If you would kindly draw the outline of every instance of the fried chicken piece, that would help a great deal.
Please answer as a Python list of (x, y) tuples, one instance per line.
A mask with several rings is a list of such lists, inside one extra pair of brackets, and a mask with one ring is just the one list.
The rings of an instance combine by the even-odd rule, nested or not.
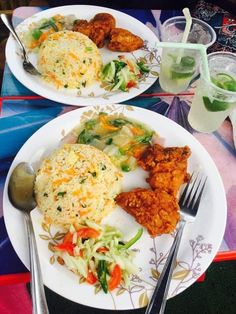
[(87, 20), (79, 20), (75, 21), (73, 29), (75, 31), (82, 33), (87, 36), (96, 44), (98, 48), (102, 48), (103, 47), (105, 43), (105, 39), (107, 38), (110, 33), (111, 29), (115, 27), (116, 22), (114, 17), (110, 14), (106, 13), (98, 13), (100, 14), (96, 14), (92, 20), (88, 22)]
[(137, 222), (146, 228), (151, 236), (154, 237), (158, 235), (172, 232), (175, 228), (177, 223), (179, 220), (179, 208), (177, 200), (174, 196), (169, 194), (162, 190), (156, 190), (154, 191), (146, 189), (141, 188), (137, 188), (129, 192), (123, 192), (118, 195), (115, 200), (117, 204), (121, 206), (124, 210), (135, 218)]
[(110, 33), (110, 40), (108, 44), (108, 48), (113, 51), (128, 52), (130, 52), (138, 49), (142, 47), (144, 43), (142, 39), (138, 36), (135, 35), (129, 31), (125, 29), (119, 28), (113, 28)]
[(137, 163), (145, 170), (150, 171), (149, 177), (147, 181), (153, 189), (161, 189), (174, 196), (176, 196), (178, 192), (181, 185), (189, 180), (189, 175), (187, 172), (187, 161), (191, 153), (189, 146), (179, 147), (169, 147), (165, 148), (157, 144), (148, 147), (141, 156)]
[(116, 20), (115, 19), (111, 14), (105, 13), (99, 13), (94, 16), (94, 17), (90, 22), (93, 26), (93, 27), (97, 29), (98, 28), (103, 30), (105, 35), (106, 38), (110, 33), (113, 28), (115, 28), (116, 24)]
[(105, 44), (105, 33), (103, 29), (98, 27), (93, 27), (92, 25), (89, 37), (97, 46), (98, 48), (102, 48)]
[(91, 32), (91, 27), (92, 27), (90, 23), (86, 20), (77, 20), (74, 22), (73, 31), (79, 32), (89, 37)]

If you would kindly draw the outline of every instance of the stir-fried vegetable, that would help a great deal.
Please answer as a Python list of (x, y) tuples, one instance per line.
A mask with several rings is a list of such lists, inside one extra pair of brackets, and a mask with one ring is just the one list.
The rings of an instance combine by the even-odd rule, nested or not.
[(123, 56), (119, 56), (119, 60), (114, 60), (105, 65), (102, 70), (101, 77), (102, 82), (106, 85), (106, 87), (113, 91), (118, 90), (126, 91), (131, 88), (136, 86), (142, 77), (150, 71), (146, 66), (143, 61), (137, 62), (133, 59), (127, 59)]
[(46, 40), (49, 35), (55, 32), (57, 32), (65, 29), (69, 30), (72, 29), (73, 23), (75, 19), (75, 16), (73, 15), (64, 16), (60, 15), (56, 15), (48, 19), (45, 18), (36, 23), (32, 23), (29, 28), (29, 31), (25, 33), (22, 39), (28, 49), (34, 49), (40, 47), (44, 40)]
[(77, 132), (78, 135), (77, 142), (83, 144), (89, 144), (94, 146), (103, 151), (111, 158), (115, 165), (119, 167), (122, 171), (127, 172), (135, 169), (137, 165), (136, 160), (148, 145), (150, 145), (154, 132), (144, 125), (132, 120), (130, 120), (121, 115), (108, 115), (105, 113), (101, 112), (98, 116), (87, 121)]
[(93, 222), (86, 221), (85, 224), (75, 227), (71, 226), (69, 230), (64, 237), (62, 243), (58, 244), (54, 246), (56, 256), (60, 258), (61, 264), (65, 264), (69, 269), (85, 279), (83, 280), (90, 284), (100, 284), (103, 291), (106, 293), (115, 289), (122, 283), (126, 286), (129, 284), (129, 275), (137, 272), (137, 268), (133, 263), (134, 252), (128, 249), (141, 238), (143, 229), (138, 230), (137, 234), (129, 241), (124, 244), (123, 235), (117, 228), (106, 225), (101, 227)]

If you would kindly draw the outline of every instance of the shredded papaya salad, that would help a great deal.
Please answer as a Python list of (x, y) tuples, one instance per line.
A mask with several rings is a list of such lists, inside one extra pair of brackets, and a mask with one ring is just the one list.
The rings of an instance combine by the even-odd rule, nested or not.
[(61, 260), (60, 264), (65, 264), (67, 268), (83, 278), (87, 283), (92, 285), (99, 284), (104, 292), (112, 291), (118, 287), (121, 283), (126, 287), (129, 285), (129, 278), (131, 274), (137, 273), (137, 266), (134, 265), (133, 260), (135, 252), (129, 248), (139, 240), (143, 233), (143, 229), (139, 229), (135, 236), (127, 242), (123, 242), (123, 234), (116, 228), (108, 225), (102, 226), (98, 225), (93, 222), (86, 221), (83, 225), (79, 225), (75, 227), (71, 225), (69, 230), (65, 235), (61, 244), (54, 245), (55, 255)]
[(105, 88), (113, 91), (120, 90), (124, 92), (129, 90), (131, 88), (137, 86), (137, 85), (141, 78), (148, 74), (150, 70), (145, 64), (144, 61), (137, 61), (134, 59), (128, 59), (121, 55), (118, 60), (114, 60), (106, 64), (103, 68), (101, 74), (101, 79)]

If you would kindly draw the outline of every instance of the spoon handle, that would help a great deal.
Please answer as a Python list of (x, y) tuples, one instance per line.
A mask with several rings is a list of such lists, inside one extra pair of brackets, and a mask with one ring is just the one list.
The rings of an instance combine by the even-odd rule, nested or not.
[(7, 27), (13, 36), (20, 46), (22, 50), (24, 58), (27, 59), (27, 54), (23, 45), (14, 29), (14, 28), (8, 18), (6, 14), (1, 14), (1, 18), (6, 27)]
[(31, 282), (31, 292), (33, 307), (33, 314), (49, 314), (45, 294), (40, 267), (40, 263), (38, 253), (35, 237), (34, 231), (30, 214), (25, 212), (25, 218), (27, 229), (29, 248), (30, 260)]

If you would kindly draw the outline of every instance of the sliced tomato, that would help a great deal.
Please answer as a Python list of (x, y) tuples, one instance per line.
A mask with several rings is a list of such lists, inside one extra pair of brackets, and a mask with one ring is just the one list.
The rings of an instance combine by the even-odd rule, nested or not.
[(122, 271), (119, 265), (117, 264), (116, 264), (113, 269), (111, 273), (110, 274), (111, 277), (108, 283), (109, 292), (110, 291), (111, 291), (115, 289), (120, 284), (122, 276)]
[(97, 282), (97, 279), (94, 274), (90, 271), (89, 270), (86, 280), (88, 283), (93, 285), (94, 284)]
[(67, 232), (64, 237), (63, 240), (64, 245), (66, 243), (72, 243), (73, 235), (71, 232)]
[(126, 86), (128, 88), (130, 88), (136, 86), (136, 82), (135, 82), (131, 80), (131, 81), (128, 82)]
[(100, 234), (99, 231), (96, 230), (92, 228), (86, 227), (85, 227), (78, 229), (77, 232), (78, 237), (85, 238), (95, 238), (99, 237)]
[(101, 247), (97, 249), (97, 252), (100, 253), (104, 253), (109, 251), (109, 249), (105, 247)]
[(62, 243), (54, 246), (55, 250), (64, 251), (68, 253), (69, 255), (74, 256), (74, 250), (75, 244), (71, 243)]

